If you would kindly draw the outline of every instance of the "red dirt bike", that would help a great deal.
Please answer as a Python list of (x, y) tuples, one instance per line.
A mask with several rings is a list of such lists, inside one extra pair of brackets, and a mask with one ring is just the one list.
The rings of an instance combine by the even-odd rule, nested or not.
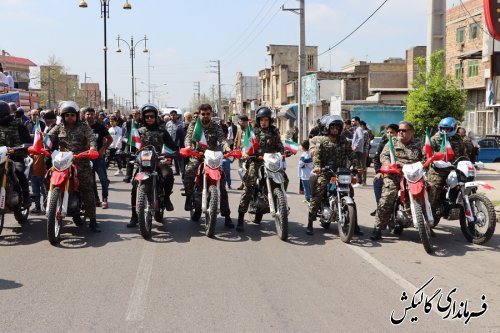
[[(85, 212), (83, 211), (78, 189), (77, 168), (73, 161), (86, 158), (93, 159), (99, 158), (99, 153), (94, 150), (85, 151), (76, 155), (71, 152), (63, 152), (56, 150), (51, 155), (53, 167), (47, 172), (50, 177), (50, 186), (47, 198), (46, 217), (47, 215), (47, 235), (50, 243), (54, 245), (60, 241), (60, 231), (63, 224), (64, 217), (71, 216), (75, 225), (80, 226), (85, 223)], [(50, 156), (49, 152), (43, 148), (39, 149), (28, 149), (31, 154), (43, 154)]]
[(223, 158), (233, 157), (238, 159), (241, 158), (241, 152), (238, 150), (234, 150), (224, 155), (221, 151), (206, 150), (202, 152), (195, 151), (189, 148), (181, 148), (180, 155), (184, 157), (189, 157), (193, 156), (203, 161), (200, 165), (198, 170), (193, 194), (191, 199), (193, 208), (190, 213), (192, 221), (198, 221), (203, 212), (205, 215), (205, 234), (209, 237), (214, 237), (217, 216), (220, 211), (220, 182), (223, 171), (221, 167)]

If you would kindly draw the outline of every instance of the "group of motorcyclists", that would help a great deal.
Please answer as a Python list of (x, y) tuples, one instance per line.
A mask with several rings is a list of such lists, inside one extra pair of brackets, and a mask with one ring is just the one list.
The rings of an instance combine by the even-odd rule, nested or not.
[[(344, 122), (340, 116), (323, 116), (321, 120), (321, 134), (310, 141), (314, 177), (311, 177), (311, 200), (309, 206), (306, 234), (313, 235), (313, 225), (325, 193), (330, 176), (326, 169), (351, 168), (355, 172), (360, 167), (347, 137), (343, 134)], [(75, 102), (63, 102), (60, 107), (61, 123), (53, 127), (47, 134), (53, 144), (52, 149), (76, 153), (97, 149), (96, 140), (89, 125), (79, 119), (80, 110)], [(414, 138), (414, 127), (409, 121), (401, 121), (397, 130), (392, 127), (391, 134), (383, 143), (385, 147), (378, 150), (381, 165), (390, 164), (392, 153), (399, 168), (406, 164), (424, 160), (421, 145)], [(212, 119), (213, 110), (209, 104), (201, 104), (198, 109), (198, 116), (201, 121), (205, 142), (195, 141), (196, 120), (192, 121), (188, 127), (184, 142), (184, 147), (199, 151), (206, 149), (214, 150), (231, 151), (230, 145), (219, 123)], [(151, 104), (145, 104), (136, 113), (135, 121), (140, 125), (138, 130), (143, 146), (153, 146), (158, 153), (165, 146), (173, 152), (180, 149), (172, 139), (165, 125), (159, 122), (159, 108)], [(259, 148), (254, 152), (255, 156), (278, 152), (284, 154), (285, 150), (277, 127), (273, 125), (273, 112), (267, 106), (261, 106), (256, 111), (254, 132)], [(382, 193), (376, 209), (375, 226), (370, 237), (373, 241), (380, 240), (389, 219), (399, 187), (400, 175), (391, 174), (382, 176)], [(88, 158), (76, 161), (81, 200), (92, 231), (99, 233), (100, 229), (96, 219), (96, 207), (93, 189), (93, 179), (92, 170)], [(243, 180), (244, 185), (240, 200), (236, 230), (240, 232), (244, 231), (245, 215), (254, 192), (258, 171), (263, 161), (243, 152), (242, 157), (246, 164), (247, 173)], [(28, 132), (11, 116), (9, 106), (0, 100), (0, 146), (12, 147), (19, 144), (32, 142)], [(440, 121), (438, 131), (431, 139), (431, 145), (435, 153), (441, 149), (443, 139), (448, 140), (454, 153), (453, 159), (464, 158), (465, 152), (463, 140), (457, 133), (457, 121), (452, 118), (445, 118)], [(429, 196), (433, 212), (439, 214), (438, 203), (447, 175), (445, 171), (435, 169), (431, 166), (427, 176), (430, 187)], [(191, 157), (185, 168), (183, 183), (185, 194), (185, 210), (189, 212), (192, 208), (193, 189), (200, 162), (199, 158)], [(230, 218), (231, 213), (224, 181), (220, 183), (220, 211), (225, 220), (225, 227), (230, 228), (236, 227)], [(165, 207), (166, 211), (174, 211), (171, 198), (174, 181), (173, 173), (164, 179)], [(128, 227), (135, 227), (138, 222), (136, 208), (137, 181), (132, 180), (131, 203), (132, 211)], [(20, 171), (17, 175), (22, 191), (25, 205), (30, 205), (28, 181)], [(127, 176), (132, 177), (133, 160), (127, 164)], [(356, 235), (363, 235), (356, 223)], [(392, 145), (386, 144), (387, 140), (392, 140)], [(351, 197), (354, 191), (351, 185)]]

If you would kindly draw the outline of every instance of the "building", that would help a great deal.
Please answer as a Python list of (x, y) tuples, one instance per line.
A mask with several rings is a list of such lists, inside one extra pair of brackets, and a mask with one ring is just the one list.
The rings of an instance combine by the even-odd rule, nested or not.
[[(448, 9), (446, 13), (446, 73), (458, 80), (461, 87), (467, 91), (466, 113), (464, 119), (463, 126), (477, 136), (483, 136), (487, 134), (500, 134), (499, 114), (500, 100), (496, 98), (498, 94), (498, 86), (496, 78), (492, 81), (490, 75), (490, 57), (493, 52), (493, 39), (483, 31), (484, 21), (484, 9), (482, 0), (469, 0)], [(500, 50), (500, 43), (495, 43), (495, 49)]]
[(2, 54), (0, 57), (0, 62), (3, 66), (4, 71), (9, 71), (13, 78), (15, 83), (15, 87), (21, 89), (25, 90), (29, 90), (30, 80), (30, 67), (36, 67), (37, 65), (30, 60), (25, 58), (11, 56), (6, 54), (8, 53), (2, 50)]
[(255, 108), (258, 103), (260, 99), (260, 91), (259, 78), (256, 76), (245, 76), (240, 72), (236, 72), (236, 90), (235, 109), (233, 113), (244, 114), (250, 117), (253, 116), (252, 111), (255, 111)]
[[(85, 105), (88, 106), (95, 108), (101, 106), (101, 92), (99, 87), (99, 83), (81, 83), (80, 88), (85, 101)], [(108, 101), (108, 105), (111, 109), (115, 103), (113, 99), (112, 101), (113, 101), (110, 105)]]

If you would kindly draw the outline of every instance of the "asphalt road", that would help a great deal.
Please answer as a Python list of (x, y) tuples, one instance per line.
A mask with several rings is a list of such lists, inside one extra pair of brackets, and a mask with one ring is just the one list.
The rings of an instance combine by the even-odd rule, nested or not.
[[(354, 239), (350, 245), (340, 242), (335, 225), (325, 231), (316, 223), (314, 236), (306, 236), (307, 207), (298, 191), (295, 156), (289, 162), (290, 190), (289, 197), (291, 209), (289, 242), (278, 240), (270, 215), (266, 215), (261, 225), (247, 224), (244, 234), (225, 229), (220, 217), (215, 239), (205, 238), (202, 226), (189, 220), (187, 212), (182, 210), (184, 197), (179, 195), (180, 178), (176, 179), (173, 200), (176, 210), (155, 226), (152, 241), (144, 241), (138, 231), (125, 228), (130, 215), (129, 199), (130, 185), (121, 182), (121, 177), (111, 177), (110, 210), (97, 209), (103, 233), (94, 234), (70, 224), (64, 227), (63, 242), (56, 248), (46, 240), (46, 223), (42, 217), (31, 217), (29, 224), (20, 227), (9, 214), (0, 242), (0, 332), (7, 332), (281, 332), (336, 332), (443, 331), (500, 332), (500, 230), (485, 247), (468, 244), (462, 235), (457, 221), (442, 221), (437, 229), (437, 237), (432, 239), (436, 247), (435, 255), (426, 255), (416, 230), (406, 230), (399, 238), (387, 234), (381, 242), (373, 243), (368, 237), (375, 219), (368, 214), (375, 208), (372, 186), (356, 189), (359, 222), (366, 236)], [(235, 223), (240, 191), (228, 190)], [(424, 312), (425, 299), (434, 296), (429, 313)], [(406, 316), (400, 325), (391, 325), (391, 313), (396, 320), (403, 317), (406, 308)], [(462, 314), (467, 299), (467, 317), (450, 319), (458, 313)], [(240, 185), (239, 180), (234, 180), (233, 189)], [(421, 292), (417, 290), (431, 280)]]

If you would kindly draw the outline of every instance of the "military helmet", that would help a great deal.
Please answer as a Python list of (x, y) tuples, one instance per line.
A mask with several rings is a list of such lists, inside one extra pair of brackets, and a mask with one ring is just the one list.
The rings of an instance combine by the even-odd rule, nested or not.
[(256, 121), (255, 125), (256, 127), (260, 127), (260, 118), (268, 117), (270, 119), (270, 123), (272, 123), (273, 118), (272, 117), (273, 111), (272, 113), (271, 109), (266, 106), (260, 106), (256, 111)]
[(80, 109), (77, 103), (73, 101), (64, 101), (60, 106), (60, 115), (64, 120), (64, 115), (68, 113), (73, 113), (77, 115), (77, 117), (79, 113), (79, 109)]
[(328, 131), (329, 132), (330, 127), (337, 127), (339, 130), (340, 133), (343, 129), (344, 124), (343, 120), (340, 116), (336, 115), (331, 115), (327, 120), (326, 126), (325, 127)]
[(0, 99), (0, 117), (2, 117), (10, 115), (10, 108), (8, 104), (4, 101), (1, 101)]
[(141, 115), (141, 119), (143, 123), (145, 123), (145, 119), (144, 117), (145, 113), (149, 112), (153, 112), (155, 115), (155, 117), (158, 117), (159, 109), (156, 105), (149, 103), (145, 104), (140, 108)]

